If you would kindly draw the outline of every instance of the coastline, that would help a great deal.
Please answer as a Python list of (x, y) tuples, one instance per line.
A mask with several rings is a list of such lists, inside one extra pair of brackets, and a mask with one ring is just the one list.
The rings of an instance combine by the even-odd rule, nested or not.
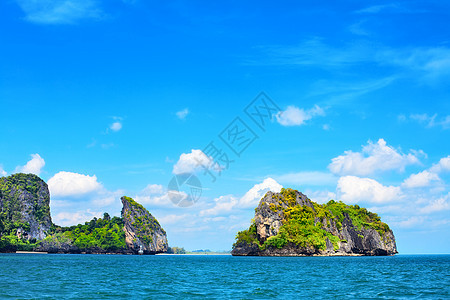
[(221, 255), (231, 256), (231, 253), (194, 253), (176, 254), (160, 253), (155, 255), (168, 256), (173, 256), (182, 255), (187, 256), (185, 255), (192, 256), (199, 256), (210, 255), (214, 256)]

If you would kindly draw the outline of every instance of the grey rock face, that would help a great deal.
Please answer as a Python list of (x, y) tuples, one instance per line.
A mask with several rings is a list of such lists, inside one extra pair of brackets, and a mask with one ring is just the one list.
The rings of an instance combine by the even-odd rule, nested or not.
[(395, 240), (392, 230), (387, 231), (382, 237), (376, 230), (369, 228), (362, 228), (359, 230), (354, 226), (351, 219), (348, 214), (344, 214), (344, 220), (342, 224), (342, 229), (339, 233), (342, 238), (348, 242), (346, 243), (341, 243), (338, 253), (352, 253), (364, 255), (389, 255), (396, 254), (397, 252)]
[(43, 240), (39, 245), (34, 251), (42, 252), (55, 253), (62, 253), (66, 254), (68, 253), (73, 254), (77, 254), (81, 253), (81, 249), (74, 245), (72, 241), (65, 242), (61, 243), (56, 243), (53, 241), (49, 241)]
[(22, 174), (18, 173), (7, 177), (0, 178), (0, 212), (3, 212), (6, 219), (10, 222), (21, 222), (29, 225), (29, 228), (19, 228), (17, 232), (18, 236), (24, 237), (30, 240), (32, 239), (41, 240), (46, 237), (46, 232), (50, 230), (52, 223), (49, 206), (50, 198), (48, 187), (44, 181), (34, 174)]
[[(289, 207), (289, 203), (282, 201), (282, 195), (278, 193), (274, 193), (269, 190), (261, 200), (256, 210), (255, 217), (255, 222), (257, 230), (258, 238), (261, 242), (266, 241), (269, 237), (277, 235), (282, 224), (282, 220), (284, 219), (284, 214), (282, 209)], [(296, 195), (295, 204), (301, 205), (305, 205), (314, 209), (312, 202), (302, 193), (298, 192)]]
[(124, 227), (127, 247), (136, 253), (140, 250), (141, 246), (145, 254), (153, 254), (166, 252), (168, 248), (168, 243), (166, 233), (155, 218), (142, 206), (129, 197), (122, 197), (121, 200), (123, 204), (121, 215), (124, 221)]

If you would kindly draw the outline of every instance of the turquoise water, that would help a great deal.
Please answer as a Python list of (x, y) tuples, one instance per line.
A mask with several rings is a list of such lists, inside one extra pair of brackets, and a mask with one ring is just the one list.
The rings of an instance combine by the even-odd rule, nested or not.
[(57, 299), (95, 299), (130, 298), (139, 299), (218, 298), (254, 299), (313, 297), (317, 298), (392, 299), (450, 299), (450, 255), (401, 255), (390, 257), (234, 257), (225, 255), (217, 256), (166, 256), (60, 255), (0, 254), (0, 297), (6, 299), (52, 298)]

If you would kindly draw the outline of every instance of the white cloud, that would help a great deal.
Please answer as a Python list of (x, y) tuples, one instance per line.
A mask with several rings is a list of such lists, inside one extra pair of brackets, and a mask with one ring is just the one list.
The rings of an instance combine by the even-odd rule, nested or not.
[[(359, 81), (353, 80), (350, 86), (348, 82), (328, 81), (321, 81), (314, 84), (313, 91), (308, 95), (312, 97), (328, 98), (327, 103), (336, 106), (348, 105), (354, 100), (358, 101), (365, 95), (384, 88), (399, 78), (396, 76), (389, 76), (382, 78), (363, 81), (357, 80)], [(364, 117), (364, 113), (361, 112), (361, 117)]]
[(336, 193), (328, 191), (312, 191), (308, 190), (304, 192), (308, 197), (310, 199), (315, 202), (322, 204), (323, 203), (327, 203), (330, 199), (336, 200)]
[(362, 178), (354, 176), (344, 176), (339, 179), (337, 187), (338, 195), (339, 200), (350, 203), (367, 202), (382, 203), (395, 201), (401, 199), (402, 195), (400, 187), (388, 186), (384, 186), (375, 180), (368, 178)]
[(433, 165), (430, 169), (430, 171), (435, 173), (439, 173), (447, 171), (450, 171), (450, 156), (446, 156), (448, 157), (441, 158), (439, 162), (438, 163)]
[(362, 10), (355, 11), (355, 13), (362, 14), (376, 14), (382, 12), (409, 12), (409, 10), (400, 6), (401, 5), (394, 3), (389, 4), (377, 5), (376, 5), (361, 9)]
[(56, 174), (48, 180), (48, 185), (50, 192), (51, 200), (50, 202), (52, 217), (56, 224), (66, 226), (85, 222), (90, 220), (94, 217), (101, 217), (104, 212), (109, 212), (112, 216), (120, 214), (121, 204), (120, 197), (124, 195), (124, 190), (120, 190), (111, 191), (107, 189), (100, 183), (95, 175), (91, 176), (77, 173), (61, 171)]
[(407, 120), (407, 117), (403, 114), (401, 114), (397, 116), (398, 121), (403, 122)]
[(280, 192), (282, 187), (278, 182), (271, 178), (266, 178), (262, 183), (254, 185), (240, 200), (239, 205), (244, 208), (251, 207), (256, 207), (260, 200), (264, 195), (268, 191), (276, 192)]
[(246, 193), (243, 197), (239, 199), (232, 195), (228, 195), (217, 197), (219, 198), (214, 199), (215, 203), (212, 208), (203, 210), (200, 212), (200, 216), (204, 216), (219, 215), (228, 213), (234, 209), (238, 208), (240, 209), (253, 208), (257, 206), (261, 198), (269, 191), (276, 192), (280, 192), (282, 187), (278, 182), (271, 178), (266, 178), (262, 183), (256, 184), (248, 191)]
[(192, 149), (190, 153), (184, 153), (180, 155), (178, 162), (174, 165), (173, 170), (173, 174), (193, 173), (199, 170), (204, 169), (219, 171), (222, 169), (217, 163), (214, 163), (214, 159), (208, 156), (200, 150), (196, 149)]
[(101, 184), (97, 180), (96, 175), (92, 176), (69, 172), (61, 171), (48, 180), (48, 184), (50, 192), (52, 197), (64, 197), (79, 196), (94, 192), (99, 190), (103, 188)]
[(25, 20), (35, 23), (48, 24), (72, 24), (83, 19), (100, 19), (103, 13), (98, 5), (98, 1), (94, 0), (17, 0), (17, 2), (26, 15)]
[(115, 146), (115, 144), (113, 143), (109, 143), (105, 144), (101, 144), (101, 148), (106, 150), (111, 148)]
[(422, 208), (421, 211), (423, 213), (427, 213), (425, 214), (436, 212), (447, 210), (450, 210), (450, 205), (448, 202), (448, 201), (450, 198), (450, 192), (449, 194), (445, 196), (440, 198), (433, 201), (428, 205)]
[(121, 204), (120, 197), (124, 195), (124, 190), (110, 191), (104, 188), (97, 180), (95, 176), (89, 176), (75, 173), (63, 172), (59, 172), (48, 182), (51, 196), (50, 206), (53, 220), (56, 224), (65, 226), (72, 225), (89, 221), (94, 217), (101, 217), (104, 212), (109, 212), (111, 216), (120, 215)]
[[(425, 125), (426, 128), (440, 127), (443, 129), (450, 129), (450, 115), (448, 115), (444, 117), (439, 118), (437, 113), (431, 116), (425, 113), (422, 114), (411, 114), (409, 117), (410, 120), (417, 122), (421, 124)], [(401, 120), (406, 121), (406, 117), (406, 116)]]
[(158, 218), (159, 223), (164, 227), (164, 225), (175, 224), (192, 217), (193, 216), (188, 214), (178, 215), (174, 214), (171, 214)]
[(0, 176), (6, 176), (7, 174), (6, 170), (5, 172), (2, 166), (0, 164)]
[(30, 173), (37, 175), (41, 174), (41, 169), (45, 166), (45, 162), (43, 158), (38, 154), (33, 154), (31, 155), (32, 159), (27, 162), (25, 166), (20, 166), (16, 167), (16, 172), (25, 173), (27, 174)]
[(330, 173), (326, 172), (312, 171), (306, 171), (302, 172), (284, 174), (279, 176), (274, 176), (277, 181), (287, 184), (302, 185), (320, 185), (334, 184), (337, 182), (338, 178), (334, 175)]
[(255, 63), (264, 64), (310, 66), (312, 67), (334, 69), (339, 68), (349, 68), (353, 66), (358, 66), (366, 64), (373, 64), (383, 67), (387, 66), (396, 68), (397, 72), (394, 77), (400, 76), (401, 77), (409, 76), (421, 81), (428, 81), (431, 83), (435, 83), (437, 79), (446, 78), (450, 75), (450, 48), (446, 47), (414, 47), (394, 48), (381, 45), (374, 47), (373, 43), (362, 40), (354, 40), (342, 46), (335, 46), (324, 43), (322, 38), (314, 37), (299, 44), (286, 46), (272, 45), (261, 47), (265, 52), (261, 59)]
[(404, 220), (396, 222), (391, 222), (401, 228), (411, 228), (415, 227), (420, 224), (422, 224), (425, 220), (425, 218), (420, 216), (411, 216), (413, 217), (409, 217)]
[[(232, 216), (229, 216), (229, 218), (225, 217), (207, 217), (202, 220), (205, 222), (223, 222), (227, 220), (228, 219), (230, 219), (234, 216), (230, 215)], [(225, 226), (221, 226), (221, 228), (225, 228)]]
[(378, 171), (384, 171), (396, 169), (402, 171), (408, 165), (420, 163), (418, 156), (425, 154), (421, 151), (412, 151), (408, 154), (404, 154), (390, 146), (387, 145), (385, 139), (380, 139), (375, 144), (369, 141), (367, 145), (363, 147), (361, 152), (354, 152), (350, 150), (344, 152), (344, 154), (332, 159), (332, 161), (328, 167), (332, 173), (343, 175), (367, 175), (372, 174)]
[(143, 193), (150, 195), (155, 194), (163, 194), (164, 188), (162, 185), (156, 184), (149, 184), (143, 189)]
[(351, 24), (348, 28), (348, 30), (352, 33), (356, 35), (363, 36), (369, 36), (370, 34), (364, 27), (363, 25), (366, 23), (366, 20), (364, 20)]
[(121, 130), (122, 128), (122, 123), (117, 121), (115, 122), (113, 122), (110, 126), (109, 128), (113, 131), (116, 132)]
[(446, 156), (448, 157), (441, 158), (439, 162), (433, 165), (427, 170), (425, 170), (416, 174), (412, 174), (402, 183), (402, 187), (409, 188), (421, 188), (430, 186), (434, 182), (440, 182), (442, 181), (438, 174), (443, 172), (450, 171), (450, 156)]
[(324, 110), (317, 105), (316, 104), (313, 108), (306, 110), (293, 106), (288, 106), (286, 110), (279, 112), (276, 116), (278, 123), (284, 126), (298, 126), (303, 125), (306, 121), (311, 119), (317, 116), (324, 116), (325, 114)]
[(434, 122), (434, 118), (435, 119), (437, 115), (436, 114), (432, 116), (428, 116), (427, 114), (411, 114), (410, 117), (413, 120), (420, 122), (425, 122), (429, 125)]
[(52, 221), (56, 224), (60, 225), (61, 226), (70, 226), (78, 224), (83, 224), (83, 223), (92, 219), (95, 217), (100, 218), (103, 216), (103, 212), (96, 212), (92, 211), (89, 209), (86, 210), (73, 212), (61, 212), (53, 216), (52, 217)]
[(97, 140), (93, 139), (92, 138), (92, 142), (85, 146), (88, 148), (91, 148), (96, 146), (97, 142)]
[(176, 112), (176, 115), (180, 120), (184, 120), (187, 116), (189, 114), (189, 110), (190, 109), (186, 108), (180, 111)]
[[(171, 207), (174, 205), (171, 199), (167, 193), (162, 193), (164, 194), (152, 195), (137, 195), (133, 198), (138, 202), (144, 205), (149, 205), (161, 207)], [(180, 195), (180, 201), (188, 197), (186, 193)], [(182, 192), (177, 192), (180, 193), (184, 193)]]
[(156, 184), (149, 184), (137, 195), (133, 198), (139, 203), (145, 205), (149, 205), (159, 207), (173, 207), (174, 205), (173, 200), (178, 203), (180, 201), (187, 198), (189, 196), (185, 192), (181, 191), (167, 191), (162, 185)]
[(195, 232), (204, 232), (211, 229), (211, 227), (207, 225), (203, 226), (196, 226), (190, 227), (180, 226), (173, 228), (171, 232), (173, 233), (177, 233), (188, 234)]
[(104, 188), (102, 188), (96, 192), (90, 197), (91, 199), (91, 203), (96, 207), (107, 207), (115, 204), (120, 202), (119, 198), (124, 195), (125, 191), (121, 189), (114, 191), (109, 191)]
[(199, 215), (202, 216), (207, 216), (224, 214), (228, 213), (234, 209), (237, 205), (239, 201), (239, 200), (232, 195), (225, 195), (214, 199), (215, 203), (214, 207), (200, 211)]
[(450, 75), (450, 48), (444, 47), (416, 47), (418, 48), (394, 49), (385, 49), (381, 52), (378, 53), (377, 58), (381, 64), (386, 64), (393, 65), (407, 69), (416, 73), (423, 74), (423, 79), (434, 81), (435, 79), (447, 77)]
[(438, 175), (428, 171), (426, 170), (416, 174), (411, 174), (407, 179), (406, 178), (402, 184), (403, 187), (409, 188), (413, 188), (424, 187), (428, 186), (434, 181), (440, 181), (440, 179)]
[[(438, 163), (434, 164), (428, 169), (415, 174), (411, 174), (409, 177), (404, 180), (401, 186), (404, 188), (423, 188), (428, 187), (427, 191), (432, 194), (437, 192), (441, 192), (445, 190), (445, 186), (443, 180), (438, 175), (443, 172), (450, 171), (450, 156), (447, 156), (440, 159)], [(429, 187), (433, 185), (433, 188), (429, 188)]]

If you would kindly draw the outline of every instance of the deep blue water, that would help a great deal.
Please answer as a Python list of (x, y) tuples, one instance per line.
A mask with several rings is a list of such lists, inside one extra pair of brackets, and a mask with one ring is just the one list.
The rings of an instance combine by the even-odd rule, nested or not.
[(278, 298), (292, 299), (302, 297), (324, 298), (385, 299), (450, 299), (450, 255), (399, 255), (391, 257), (244, 257), (197, 255), (155, 256), (89, 255), (44, 255), (22, 254), (0, 254), (0, 297), (7, 299), (51, 298), (56, 299), (91, 299), (132, 298), (136, 299), (209, 298), (259, 299)]

